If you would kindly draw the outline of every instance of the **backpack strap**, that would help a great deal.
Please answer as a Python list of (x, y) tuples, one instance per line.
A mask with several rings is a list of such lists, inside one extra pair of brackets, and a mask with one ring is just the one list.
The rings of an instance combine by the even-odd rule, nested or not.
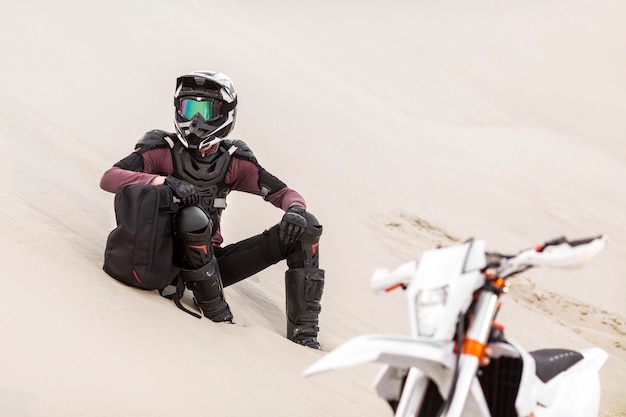
[(185, 289), (185, 285), (181, 277), (177, 276), (175, 280), (176, 284), (176, 291), (171, 294), (164, 294), (164, 289), (159, 290), (160, 295), (168, 299), (173, 301), (178, 308), (187, 313), (201, 320), (202, 316), (186, 308), (180, 301), (184, 293)]

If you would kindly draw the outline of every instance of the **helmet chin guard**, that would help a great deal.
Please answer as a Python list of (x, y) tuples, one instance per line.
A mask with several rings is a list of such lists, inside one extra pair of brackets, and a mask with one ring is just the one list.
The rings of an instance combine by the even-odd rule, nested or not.
[[(178, 77), (174, 97), (175, 113), (174, 124), (179, 139), (184, 146), (190, 149), (197, 150), (207, 147), (220, 141), (228, 135), (234, 127), (236, 116), (237, 95), (232, 80), (223, 73), (209, 71), (197, 71)], [(207, 117), (207, 107), (211, 108), (211, 117)], [(211, 119), (206, 121), (205, 117)]]

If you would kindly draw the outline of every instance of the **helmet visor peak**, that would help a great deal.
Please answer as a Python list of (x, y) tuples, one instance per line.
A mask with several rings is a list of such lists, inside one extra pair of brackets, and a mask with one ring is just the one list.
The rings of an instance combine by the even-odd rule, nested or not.
[(220, 102), (209, 98), (202, 98), (188, 97), (186, 98), (182, 98), (178, 107), (178, 112), (185, 120), (190, 120), (197, 114), (207, 122), (216, 119), (220, 117)]

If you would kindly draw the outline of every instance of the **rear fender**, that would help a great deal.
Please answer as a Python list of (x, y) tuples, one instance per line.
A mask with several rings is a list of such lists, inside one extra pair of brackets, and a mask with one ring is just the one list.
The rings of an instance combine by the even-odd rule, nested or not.
[[(598, 347), (580, 350), (584, 358), (565, 371), (559, 374), (545, 383), (535, 377), (533, 387), (537, 394), (536, 399), (538, 406), (536, 410), (538, 416), (543, 415), (597, 415), (599, 407), (600, 393), (600, 386), (599, 373), (600, 369), (608, 357), (607, 353)], [(555, 414), (547, 413), (543, 407), (556, 410), (569, 410), (569, 412), (561, 411)]]

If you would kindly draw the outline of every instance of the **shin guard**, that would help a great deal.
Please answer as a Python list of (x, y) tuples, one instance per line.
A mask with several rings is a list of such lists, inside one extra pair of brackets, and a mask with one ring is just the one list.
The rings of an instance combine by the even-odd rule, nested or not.
[(233, 316), (223, 294), (223, 287), (216, 258), (213, 258), (210, 262), (198, 269), (192, 270), (183, 269), (180, 274), (187, 287), (194, 293), (194, 300), (204, 316), (215, 322), (228, 322), (233, 323)]
[(296, 268), (287, 270), (285, 275), (286, 295), (287, 338), (296, 343), (315, 349), (321, 349), (317, 339), (319, 319), (319, 314), (321, 310), (321, 300), (324, 284), (324, 270), (317, 268)]

